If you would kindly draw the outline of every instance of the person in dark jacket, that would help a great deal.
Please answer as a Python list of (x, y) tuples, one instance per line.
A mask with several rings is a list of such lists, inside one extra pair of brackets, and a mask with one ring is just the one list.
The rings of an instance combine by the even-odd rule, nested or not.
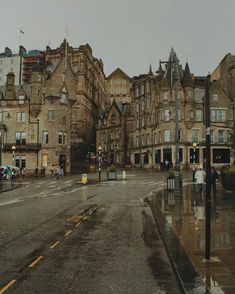
[(212, 168), (211, 166), (211, 186), (213, 194), (214, 196), (216, 193), (216, 179), (218, 178), (218, 174), (213, 166)]

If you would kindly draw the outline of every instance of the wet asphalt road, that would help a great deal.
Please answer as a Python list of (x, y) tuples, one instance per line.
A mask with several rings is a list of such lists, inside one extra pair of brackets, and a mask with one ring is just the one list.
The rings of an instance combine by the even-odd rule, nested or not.
[(0, 237), (0, 288), (8, 293), (110, 293), (181, 293), (166, 254), (150, 209), (143, 200), (151, 190), (163, 188), (166, 176), (153, 174), (140, 174), (129, 173), (127, 181), (107, 182), (91, 186), (81, 187), (74, 178), (66, 178), (57, 182), (50, 179), (24, 180), (20, 189), (0, 194), (0, 222), (1, 226)]

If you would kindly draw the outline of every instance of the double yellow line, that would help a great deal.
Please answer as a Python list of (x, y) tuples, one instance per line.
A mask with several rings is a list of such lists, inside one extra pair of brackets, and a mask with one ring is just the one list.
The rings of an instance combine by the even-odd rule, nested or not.
[[(97, 210), (100, 205), (99, 205), (94, 208), (88, 211), (88, 213), (82, 216), (79, 216), (79, 220), (76, 224), (75, 227), (77, 227), (80, 225), (80, 221), (82, 220), (86, 220), (88, 217), (89, 216)], [(2, 288), (0, 290), (0, 294), (2, 294), (6, 291), (12, 286), (15, 284), (17, 280), (14, 279), (11, 281)], [(28, 265), (29, 268), (33, 268), (39, 261), (43, 259), (43, 256), (40, 256), (36, 258), (32, 263)], [(50, 249), (52, 249), (59, 245), (60, 243), (59, 239), (58, 241), (54, 242), (50, 247)], [(73, 232), (72, 231), (71, 229), (64, 234), (64, 237), (66, 237)], [(67, 220), (74, 220), (74, 217), (71, 218)]]

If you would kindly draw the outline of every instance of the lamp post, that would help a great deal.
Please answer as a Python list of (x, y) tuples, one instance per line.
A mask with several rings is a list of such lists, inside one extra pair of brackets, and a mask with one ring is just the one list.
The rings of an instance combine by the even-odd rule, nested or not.
[[(36, 119), (37, 127), (37, 147), (38, 149), (39, 141), (39, 119)], [(37, 151), (37, 160), (36, 165), (38, 168), (39, 160), (39, 148)]]
[(3, 155), (2, 157), (3, 149), (3, 135), (4, 137), (3, 133), (4, 135), (3, 128), (3, 113), (4, 113), (2, 109), (1, 114), (1, 148), (0, 161), (0, 165), (2, 165), (2, 161)]
[(193, 143), (193, 183), (195, 180), (195, 170), (196, 156), (196, 149), (197, 143)]
[(16, 146), (13, 145), (11, 148), (12, 150), (12, 165), (15, 165), (15, 154)]
[(98, 166), (99, 176), (99, 183), (101, 180), (101, 154), (102, 148), (99, 144), (98, 151), (98, 160), (99, 168)]
[(3, 161), (3, 157), (4, 141), (4, 113), (7, 113), (7, 116), (5, 117), (10, 118), (10, 113), (8, 111), (4, 111), (2, 108), (1, 113), (1, 147), (0, 160), (0, 164), (1, 166)]
[(205, 213), (206, 217), (205, 224), (205, 258), (206, 260), (210, 260), (211, 252), (211, 163), (210, 165), (211, 160), (211, 156), (210, 129), (210, 75), (208, 75), (206, 79), (205, 92), (205, 115), (206, 119), (205, 123), (206, 139), (206, 187), (205, 208)]

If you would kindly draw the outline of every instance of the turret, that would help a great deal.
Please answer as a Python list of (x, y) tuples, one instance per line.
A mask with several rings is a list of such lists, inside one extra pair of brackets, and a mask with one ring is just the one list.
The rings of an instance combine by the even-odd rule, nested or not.
[(38, 63), (34, 65), (33, 64), (32, 71), (31, 87), (32, 91), (31, 100), (31, 104), (40, 104), (41, 102), (41, 92), (42, 82), (43, 72), (43, 68), (41, 64)]

